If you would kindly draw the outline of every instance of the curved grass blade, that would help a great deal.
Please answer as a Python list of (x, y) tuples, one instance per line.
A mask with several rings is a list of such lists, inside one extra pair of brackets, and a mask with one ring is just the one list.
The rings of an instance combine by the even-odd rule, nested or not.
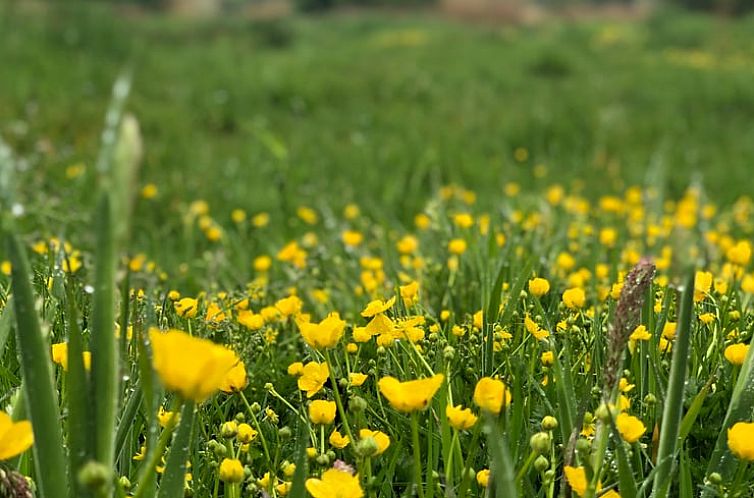
[(16, 322), (17, 342), (21, 360), (27, 406), (33, 428), (35, 442), (34, 449), (37, 483), (40, 490), (40, 495), (46, 498), (64, 498), (68, 492), (68, 480), (57, 395), (53, 383), (49, 345), (43, 336), (35, 306), (30, 277), (31, 273), (26, 255), (16, 235), (8, 235), (8, 254), (12, 265), (12, 287), (15, 298), (14, 307)]

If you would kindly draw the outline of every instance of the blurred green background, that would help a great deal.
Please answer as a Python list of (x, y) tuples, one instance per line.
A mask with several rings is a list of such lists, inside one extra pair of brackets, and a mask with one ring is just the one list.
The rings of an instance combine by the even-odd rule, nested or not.
[(71, 179), (67, 168), (80, 162), (89, 167), (95, 161), (113, 81), (126, 70), (134, 76), (128, 108), (141, 122), (146, 147), (141, 183), (153, 182), (159, 187), (159, 203), (147, 207), (149, 223), (167, 230), (182, 205), (196, 199), (208, 200), (217, 219), (227, 220), (231, 210), (289, 212), (301, 203), (330, 211), (356, 200), (372, 218), (409, 223), (439, 185), (455, 182), (477, 191), (481, 203), (494, 204), (510, 181), (530, 190), (559, 182), (593, 198), (639, 184), (678, 195), (694, 181), (715, 201), (725, 204), (751, 191), (754, 162), (754, 16), (728, 16), (640, 4), (604, 8), (582, 3), (570, 9), (493, 2), (491, 11), (469, 2), (375, 8), (334, 8), (315, 14), (301, 12), (295, 5), (230, 2), (221, 11), (194, 15), (154, 6), (114, 3), (54, 4), (0, 3), (0, 135), (24, 162), (23, 189), (26, 203), (41, 206), (39, 227), (79, 221), (75, 206), (87, 205), (91, 174)]

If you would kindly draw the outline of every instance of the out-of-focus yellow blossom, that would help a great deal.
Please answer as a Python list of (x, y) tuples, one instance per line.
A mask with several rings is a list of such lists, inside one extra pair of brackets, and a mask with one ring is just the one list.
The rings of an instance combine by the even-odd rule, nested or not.
[(4, 411), (0, 411), (0, 461), (8, 460), (28, 450), (34, 444), (34, 437), (31, 423), (28, 421), (22, 421), (14, 422), (10, 416)]
[(633, 443), (639, 440), (643, 436), (646, 431), (646, 427), (639, 418), (621, 412), (616, 418), (616, 425), (619, 432), (624, 440), (629, 443)]
[(727, 443), (730, 450), (737, 458), (750, 462), (754, 461), (754, 423), (738, 422), (727, 430)]
[(191, 336), (181, 331), (173, 330), (163, 332), (155, 328), (150, 328), (149, 335), (153, 351), (153, 366), (167, 389), (180, 393), (184, 398), (199, 402), (203, 401), (216, 392), (227, 374), (239, 361), (237, 355), (231, 350), (207, 340)]
[(174, 307), (177, 314), (182, 317), (187, 318), (193, 318), (196, 316), (198, 309), (198, 300), (193, 298), (186, 297), (174, 302)]
[(476, 384), (473, 397), (475, 404), (483, 410), (490, 412), (495, 415), (499, 414), (503, 407), (511, 403), (511, 394), (505, 385), (501, 380), (488, 377), (483, 377)]
[(454, 406), (449, 403), (446, 407), (446, 415), (451, 426), (457, 430), (466, 430), (472, 427), (476, 424), (478, 418), (473, 414), (469, 408), (464, 409), (462, 405)]
[(731, 364), (739, 366), (743, 364), (749, 349), (749, 345), (740, 343), (727, 346), (724, 351), (724, 356)]
[(583, 289), (579, 288), (572, 288), (565, 290), (562, 296), (563, 302), (567, 308), (574, 310), (583, 308), (585, 304), (586, 298), (585, 294)]
[(537, 277), (529, 280), (528, 285), (529, 292), (536, 297), (540, 297), (548, 293), (550, 289), (550, 285), (548, 281), (543, 278)]

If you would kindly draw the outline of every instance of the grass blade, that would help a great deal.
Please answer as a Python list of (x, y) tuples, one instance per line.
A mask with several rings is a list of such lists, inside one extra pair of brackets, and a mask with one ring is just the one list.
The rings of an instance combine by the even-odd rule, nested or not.
[(674, 346), (667, 391), (660, 431), (660, 439), (658, 449), (658, 467), (653, 486), (652, 497), (657, 498), (664, 498), (668, 496), (672, 481), (671, 477), (677, 449), (683, 406), (683, 400), (689, 351), (691, 339), (691, 321), (693, 309), (694, 279), (696, 273), (692, 270), (688, 271), (681, 298), (680, 313), (677, 328), (678, 332)]
[(30, 277), (31, 273), (26, 255), (17, 237), (11, 234), (8, 238), (8, 252), (12, 267), (12, 287), (15, 298), (14, 307), (17, 329), (17, 342), (20, 354), (27, 406), (33, 428), (35, 443), (34, 449), (37, 483), (40, 490), (40, 495), (46, 498), (64, 498), (68, 492), (68, 483), (57, 395), (53, 383), (49, 345), (43, 336), (35, 306)]
[(189, 453), (195, 408), (195, 404), (191, 401), (187, 401), (182, 410), (179, 425), (173, 439), (167, 460), (164, 474), (160, 486), (158, 494), (158, 498), (171, 498), (183, 496), (184, 487), (185, 485), (186, 463)]
[(518, 496), (515, 479), (515, 474), (506, 439), (501, 433), (496, 421), (492, 416), (486, 414), (485, 421), (485, 431), (489, 448), (490, 468), (492, 477), (491, 484), (493, 490), (489, 495), (497, 498), (515, 498)]

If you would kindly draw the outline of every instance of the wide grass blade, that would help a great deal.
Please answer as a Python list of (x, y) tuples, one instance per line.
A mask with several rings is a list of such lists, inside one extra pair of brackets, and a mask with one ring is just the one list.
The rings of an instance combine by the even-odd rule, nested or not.
[(115, 319), (114, 315), (115, 297), (115, 272), (116, 264), (114, 235), (112, 222), (112, 208), (108, 194), (102, 194), (98, 204), (96, 216), (97, 238), (98, 248), (95, 271), (95, 291), (93, 301), (91, 346), (92, 354), (92, 390), (94, 403), (95, 457), (99, 462), (109, 466), (113, 460), (114, 452), (115, 423), (118, 403), (118, 352), (115, 334)]
[(490, 495), (496, 498), (516, 498), (518, 494), (516, 487), (514, 467), (511, 457), (509, 453), (506, 438), (503, 437), (497, 423), (496, 419), (489, 415), (485, 416), (485, 431), (489, 448), (490, 468), (492, 477), (491, 482), (495, 493)]
[(7, 245), (9, 257), (12, 265), (12, 287), (14, 295), (14, 307), (17, 329), (17, 342), (20, 355), (28, 411), (33, 428), (35, 443), (34, 449), (37, 484), (40, 490), (40, 496), (47, 498), (65, 498), (68, 493), (68, 481), (57, 393), (53, 383), (49, 345), (42, 332), (37, 314), (31, 283), (31, 273), (25, 252), (16, 236), (10, 234)]
[(663, 414), (660, 430), (660, 437), (657, 460), (658, 464), (652, 494), (654, 498), (667, 498), (672, 482), (672, 475), (678, 443), (683, 407), (683, 400), (691, 338), (691, 326), (693, 307), (694, 283), (695, 273), (692, 268), (686, 277), (681, 298), (679, 319), (677, 325), (677, 335), (673, 349), (673, 353)]

